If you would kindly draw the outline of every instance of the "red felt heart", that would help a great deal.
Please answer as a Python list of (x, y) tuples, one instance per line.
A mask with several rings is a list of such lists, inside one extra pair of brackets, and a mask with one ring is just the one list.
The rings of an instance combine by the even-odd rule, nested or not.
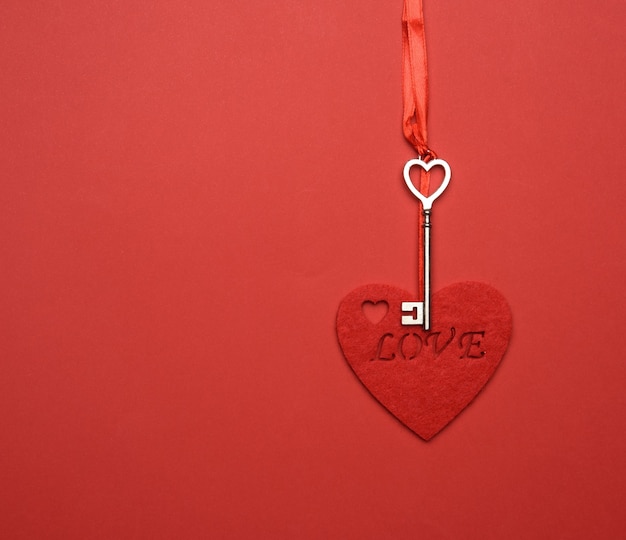
[[(427, 332), (420, 326), (402, 326), (401, 321), (401, 303), (414, 300), (410, 293), (389, 285), (375, 284), (359, 287), (347, 295), (340, 304), (337, 317), (337, 332), (340, 344), (346, 359), (357, 376), (373, 396), (398, 419), (425, 440), (429, 440), (455, 418), (475, 397), (494, 373), (506, 350), (512, 330), (511, 311), (505, 298), (491, 286), (476, 282), (461, 282), (449, 286), (435, 293), (431, 301), (431, 329)], [(364, 302), (375, 304), (386, 301), (388, 308), (386, 315), (375, 325), (363, 313)]]

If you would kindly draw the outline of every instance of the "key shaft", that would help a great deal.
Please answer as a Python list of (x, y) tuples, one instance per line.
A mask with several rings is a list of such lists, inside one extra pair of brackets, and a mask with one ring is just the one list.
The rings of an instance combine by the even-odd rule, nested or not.
[(423, 210), (424, 220), (424, 330), (430, 330), (430, 230), (431, 226), (430, 221), (430, 210)]

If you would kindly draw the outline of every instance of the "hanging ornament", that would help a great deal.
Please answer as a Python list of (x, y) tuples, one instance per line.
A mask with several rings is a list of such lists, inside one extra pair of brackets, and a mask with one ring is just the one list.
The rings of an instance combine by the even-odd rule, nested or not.
[[(337, 334), (345, 358), (359, 379), (369, 391), (390, 413), (425, 440), (429, 440), (453, 420), (476, 396), (489, 380), (500, 363), (508, 345), (512, 329), (511, 311), (505, 298), (491, 286), (478, 282), (460, 282), (430, 294), (430, 239), (432, 206), (451, 182), (451, 167), (430, 149), (427, 142), (428, 80), (422, 0), (404, 0), (403, 22), (403, 129), (405, 137), (417, 151), (417, 158), (408, 161), (403, 169), (404, 182), (422, 207), (418, 217), (418, 296), (391, 285), (373, 284), (362, 286), (349, 293), (340, 303), (337, 318)], [(443, 180), (436, 190), (430, 194), (430, 171), (438, 168), (443, 169)], [(410, 174), (413, 168), (419, 172), (419, 186), (415, 185)]]

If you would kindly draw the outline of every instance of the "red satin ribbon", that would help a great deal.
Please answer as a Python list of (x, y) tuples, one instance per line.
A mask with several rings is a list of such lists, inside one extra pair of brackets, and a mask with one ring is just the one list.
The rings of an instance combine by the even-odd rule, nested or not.
[[(402, 21), (403, 63), (403, 129), (405, 137), (416, 150), (419, 156), (426, 161), (437, 157), (428, 146), (427, 141), (428, 84), (427, 60), (422, 0), (404, 0), (404, 5)], [(424, 255), (423, 251), (424, 241), (424, 216), (420, 210), (418, 221), (418, 296), (424, 289)], [(422, 170), (420, 175), (419, 190), (425, 194), (429, 193), (429, 174)]]
[(403, 129), (405, 137), (415, 148), (419, 156), (426, 160), (436, 157), (427, 144), (428, 83), (427, 61), (422, 0), (404, 0), (404, 5), (402, 21), (403, 61)]

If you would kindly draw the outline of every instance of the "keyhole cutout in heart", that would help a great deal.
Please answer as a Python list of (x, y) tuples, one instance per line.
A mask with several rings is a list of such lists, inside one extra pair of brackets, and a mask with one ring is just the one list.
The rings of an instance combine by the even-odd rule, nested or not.
[(365, 301), (362, 305), (362, 310), (365, 316), (373, 325), (377, 325), (381, 321), (382, 321), (387, 314), (389, 309), (389, 304), (385, 301), (380, 301), (376, 302), (370, 301)]

